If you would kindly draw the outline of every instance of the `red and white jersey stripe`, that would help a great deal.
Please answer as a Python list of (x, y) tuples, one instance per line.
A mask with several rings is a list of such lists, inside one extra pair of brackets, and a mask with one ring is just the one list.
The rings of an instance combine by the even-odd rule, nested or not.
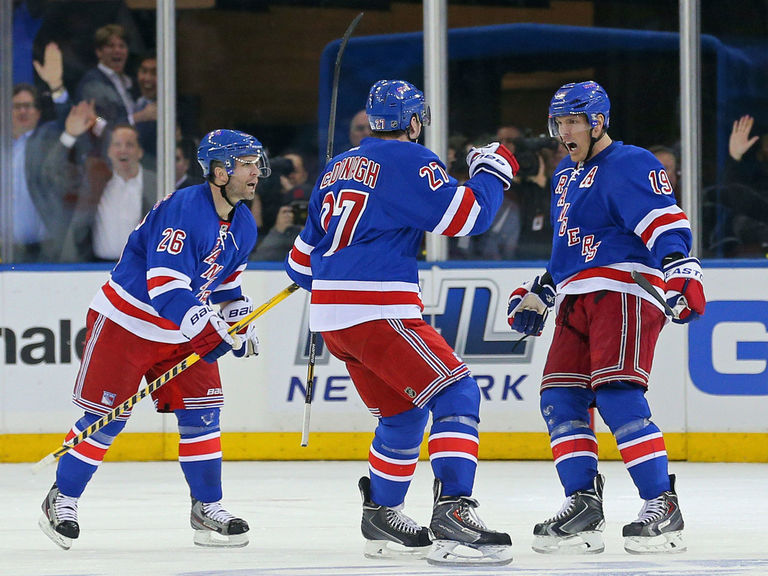
[(652, 432), (641, 437), (618, 444), (618, 448), (621, 454), (626, 467), (629, 468), (655, 458), (666, 457), (667, 454), (663, 437), (662, 432)]
[(312, 277), (312, 273), (310, 259), (311, 252), (314, 250), (314, 246), (312, 246), (303, 241), (300, 236), (295, 239), (294, 244), (289, 254), (287, 263), (290, 268), (301, 274)]
[(239, 288), (241, 286), (242, 278), (242, 273), (247, 267), (247, 263), (244, 263), (237, 268), (234, 272), (224, 279), (222, 283), (213, 290), (214, 294)]
[(412, 458), (395, 459), (384, 455), (375, 450), (372, 445), (369, 452), (369, 469), (371, 473), (388, 480), (398, 482), (411, 482), (418, 462), (418, 454)]
[(165, 267), (150, 268), (147, 272), (147, 287), (149, 298), (155, 298), (166, 292), (177, 289), (182, 289), (191, 291), (191, 278), (177, 270)]
[(477, 463), (479, 445), (479, 441), (478, 437), (473, 435), (459, 432), (451, 431), (431, 434), (428, 440), (428, 446), (430, 461), (442, 458), (463, 458)]
[[(142, 338), (153, 341), (167, 343), (181, 343), (187, 341), (175, 323), (165, 318), (161, 317), (153, 307), (135, 298), (114, 281), (110, 279), (95, 296), (90, 305), (92, 309), (134, 334)], [(158, 276), (153, 277), (152, 281), (157, 281), (156, 285), (150, 286), (150, 290), (163, 290), (182, 281), (176, 276), (172, 275)]]
[(690, 223), (687, 217), (680, 207), (676, 205), (672, 205), (665, 207), (652, 210), (637, 224), (634, 230), (635, 234), (641, 238), (647, 247), (649, 251), (653, 249), (656, 239), (665, 232), (675, 229), (686, 229), (690, 231)]
[(389, 281), (323, 280), (313, 280), (310, 313), (310, 329), (318, 332), (336, 330), (378, 319), (405, 319), (420, 318), (423, 307), (418, 284), (407, 282)]
[(588, 434), (572, 434), (574, 435), (563, 436), (551, 441), (551, 447), (553, 455), (554, 463), (556, 465), (565, 460), (573, 458), (582, 457), (592, 458), (597, 461), (598, 457), (598, 446), (595, 436)]
[(459, 186), (456, 190), (447, 210), (438, 224), (431, 232), (435, 234), (439, 234), (454, 237), (465, 236), (471, 232), (476, 222), (481, 209), (471, 188), (464, 186)]
[(603, 290), (632, 294), (649, 302), (663, 311), (663, 307), (649, 294), (632, 280), (631, 272), (635, 271), (641, 273), (654, 287), (660, 296), (664, 297), (665, 284), (663, 275), (661, 271), (636, 262), (624, 262), (610, 265), (585, 269), (567, 278), (558, 284), (556, 288), (557, 296), (557, 307), (565, 294), (579, 294), (597, 292)]

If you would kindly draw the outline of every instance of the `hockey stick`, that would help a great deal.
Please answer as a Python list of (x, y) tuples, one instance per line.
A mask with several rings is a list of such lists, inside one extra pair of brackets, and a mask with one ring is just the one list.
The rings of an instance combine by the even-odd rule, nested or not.
[[(32, 469), (35, 472), (54, 462), (71, 449), (130, 409), (139, 401), (152, 393), (199, 361), (200, 357), (197, 353), (193, 353), (180, 362), (108, 413), (92, 424), (79, 434), (63, 444), (60, 448), (46, 456), (34, 465)], [(299, 289), (298, 285), (293, 283), (238, 322), (232, 325), (228, 330), (229, 334), (234, 334)]]
[(666, 314), (676, 319), (679, 317), (679, 312), (671, 308), (669, 305), (656, 290), (653, 286), (643, 275), (638, 272), (633, 270), (631, 274), (632, 279), (644, 290), (656, 300), (664, 309)]
[[(326, 153), (326, 165), (331, 160), (332, 156), (336, 115), (338, 89), (342, 57), (349, 39), (365, 12), (360, 12), (348, 26), (342, 38), (335, 61), (330, 106), (329, 122)], [(306, 391), (302, 426), (301, 447), (308, 447), (308, 442), (310, 417), (314, 380), (314, 371), (316, 355), (316, 346), (317, 336), (315, 332), (310, 333), (309, 353), (306, 382)]]

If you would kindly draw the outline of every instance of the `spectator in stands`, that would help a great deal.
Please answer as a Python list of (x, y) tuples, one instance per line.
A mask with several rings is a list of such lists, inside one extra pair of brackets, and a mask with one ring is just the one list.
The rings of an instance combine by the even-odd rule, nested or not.
[(523, 136), (522, 132), (516, 125), (504, 125), (497, 128), (496, 140), (502, 144), (503, 144), (514, 154), (515, 141)]
[(97, 114), (106, 120), (111, 128), (120, 123), (134, 124), (135, 100), (136, 95), (134, 81), (124, 72), (129, 53), (125, 30), (121, 25), (109, 24), (98, 28), (94, 35), (94, 43), (98, 64), (84, 74), (77, 88), (77, 100), (94, 100)]
[(274, 225), (255, 248), (250, 259), (260, 261), (283, 261), (290, 250), (296, 238), (301, 231), (306, 220), (307, 206), (307, 201), (295, 201), (291, 203), (281, 206), (277, 214)]
[(650, 146), (649, 151), (653, 153), (663, 166), (668, 177), (670, 184), (675, 192), (676, 195), (679, 195), (679, 175), (677, 155), (673, 149), (662, 145)]
[(137, 79), (140, 95), (135, 104), (134, 111), (134, 123), (139, 133), (140, 144), (145, 153), (144, 164), (150, 167), (154, 167), (157, 154), (157, 61), (155, 53), (145, 55), (141, 60), (137, 72)]
[(292, 165), (292, 171), (285, 176), (288, 182), (284, 182), (282, 188), (287, 191), (287, 195), (292, 200), (308, 200), (312, 190), (311, 186), (307, 184), (308, 180), (308, 173), (305, 167), (305, 162), (303, 156), (297, 152), (287, 151), (280, 156), (290, 161)]
[(13, 158), (12, 162), (13, 260), (18, 262), (31, 261), (54, 261), (58, 259), (61, 238), (65, 232), (69, 218), (64, 196), (64, 189), (45, 179), (41, 169), (47, 150), (61, 132), (60, 123), (66, 115), (70, 106), (67, 90), (63, 87), (61, 54), (56, 44), (52, 43), (46, 47), (45, 58), (42, 63), (35, 61), (33, 65), (50, 89), (47, 95), (53, 97), (57, 120), (41, 124), (40, 94), (32, 84), (19, 83), (13, 88), (12, 111)]
[(366, 115), (365, 110), (360, 110), (351, 119), (349, 130), (349, 136), (350, 146), (353, 147), (358, 146), (363, 138), (371, 136), (372, 132)]
[(130, 233), (157, 201), (157, 190), (156, 173), (141, 166), (143, 151), (139, 143), (139, 135), (135, 128), (127, 124), (118, 124), (113, 128), (107, 153), (111, 166), (112, 176), (100, 192), (93, 223), (93, 255), (100, 260), (118, 260)]
[(719, 201), (727, 213), (729, 231), (735, 236), (739, 243), (733, 255), (740, 256), (765, 256), (768, 249), (768, 133), (751, 135), (756, 120), (750, 115), (745, 115), (734, 122), (729, 141), (729, 155), (726, 161), (725, 188), (720, 195)]
[(175, 158), (175, 174), (176, 180), (174, 189), (178, 189), (202, 183), (204, 180), (198, 164), (195, 160), (197, 153), (197, 144), (192, 140), (188, 138), (183, 138), (176, 143)]
[(93, 260), (112, 261), (117, 260), (130, 233), (157, 201), (157, 178), (155, 172), (141, 166), (142, 152), (135, 127), (128, 124), (117, 124), (108, 135), (107, 160), (100, 155), (101, 143), (97, 142), (89, 147), (89, 155), (81, 165), (65, 154), (59, 153), (59, 157), (46, 159), (49, 167), (55, 162), (67, 165), (71, 174), (70, 188), (79, 187), (79, 193), (73, 215), (70, 233), (81, 260)]

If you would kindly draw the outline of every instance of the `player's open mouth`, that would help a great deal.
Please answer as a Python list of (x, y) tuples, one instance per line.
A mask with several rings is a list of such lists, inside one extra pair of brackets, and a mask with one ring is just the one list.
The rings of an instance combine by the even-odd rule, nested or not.
[(566, 144), (565, 142), (565, 147), (570, 151), (574, 151), (577, 149), (578, 145), (574, 142), (567, 142)]

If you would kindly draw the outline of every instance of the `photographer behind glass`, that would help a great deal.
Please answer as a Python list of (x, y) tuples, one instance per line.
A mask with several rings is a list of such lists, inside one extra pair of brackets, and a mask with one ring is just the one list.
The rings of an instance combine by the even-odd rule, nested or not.
[(519, 206), (520, 216), (520, 232), (516, 253), (516, 260), (548, 260), (551, 252), (552, 227), (550, 219), (550, 204), (548, 160), (558, 152), (559, 143), (550, 137), (542, 136), (526, 136), (515, 140), (515, 155), (521, 167), (510, 189), (515, 192)]
[(250, 260), (263, 261), (282, 261), (290, 250), (295, 239), (303, 228), (306, 221), (308, 201), (304, 199), (293, 199), (292, 192), (294, 188), (288, 177), (294, 170), (294, 166), (290, 159), (278, 157), (271, 161), (272, 175), (264, 181), (261, 197), (266, 223), (268, 211), (275, 201), (279, 204), (274, 218), (274, 222), (268, 232), (255, 248)]

